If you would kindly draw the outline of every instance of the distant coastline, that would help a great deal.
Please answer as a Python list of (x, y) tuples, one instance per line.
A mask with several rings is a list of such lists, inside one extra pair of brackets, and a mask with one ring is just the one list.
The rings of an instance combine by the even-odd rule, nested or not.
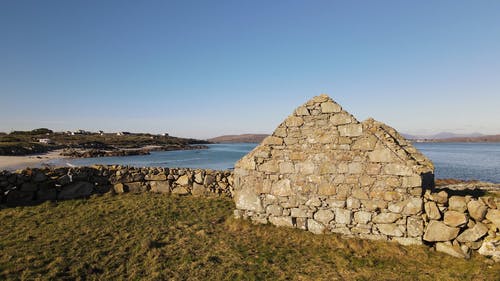
[(451, 138), (429, 139), (410, 139), (411, 141), (416, 142), (420, 142), (425, 143), (423, 142), (438, 143), (495, 143), (500, 142), (500, 135), (484, 135), (486, 136), (468, 137), (455, 137)]

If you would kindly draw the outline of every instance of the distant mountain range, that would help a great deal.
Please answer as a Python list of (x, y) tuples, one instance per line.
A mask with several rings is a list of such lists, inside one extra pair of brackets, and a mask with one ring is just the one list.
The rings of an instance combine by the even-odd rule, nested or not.
[(243, 134), (239, 135), (225, 135), (209, 139), (208, 140), (209, 142), (218, 143), (260, 143), (265, 137), (270, 136), (267, 134)]
[[(500, 142), (500, 135), (486, 135), (478, 133), (466, 134), (459, 134), (446, 132), (442, 132), (433, 135), (429, 135), (421, 136), (406, 134), (401, 134), (407, 139), (412, 140), (418, 142)], [(207, 141), (214, 143), (259, 143), (266, 137), (270, 135), (266, 134), (242, 134), (240, 135), (225, 135), (209, 139)]]

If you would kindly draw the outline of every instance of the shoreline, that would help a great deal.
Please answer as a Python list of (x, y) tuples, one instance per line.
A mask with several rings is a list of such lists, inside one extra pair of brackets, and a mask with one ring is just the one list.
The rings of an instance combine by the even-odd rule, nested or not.
[(49, 161), (57, 160), (61, 159), (70, 158), (65, 156), (61, 155), (63, 149), (58, 149), (46, 153), (29, 155), (21, 156), (0, 156), (0, 170), (7, 170), (11, 171), (19, 169), (34, 168), (39, 168), (45, 166), (50, 166)]

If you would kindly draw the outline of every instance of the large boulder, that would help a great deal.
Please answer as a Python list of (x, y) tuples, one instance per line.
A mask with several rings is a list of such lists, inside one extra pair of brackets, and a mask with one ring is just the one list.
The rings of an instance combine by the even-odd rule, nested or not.
[(442, 222), (433, 220), (427, 225), (424, 235), (423, 240), (431, 242), (448, 241), (452, 240), (457, 237), (460, 229), (455, 227), (450, 227)]
[(88, 182), (76, 182), (74, 183), (73, 183), (63, 187), (61, 191), (59, 192), (58, 197), (59, 200), (65, 200), (78, 198), (87, 197), (91, 195), (93, 191), (94, 187), (94, 185)]

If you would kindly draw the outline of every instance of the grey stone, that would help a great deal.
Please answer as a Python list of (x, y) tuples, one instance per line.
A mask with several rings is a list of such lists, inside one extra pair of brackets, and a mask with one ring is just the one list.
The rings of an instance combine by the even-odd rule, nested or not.
[(444, 241), (448, 241), (452, 240), (457, 237), (460, 229), (455, 227), (450, 227), (442, 222), (433, 220), (426, 226), (426, 228), (423, 239), (426, 241), (433, 242)]
[(266, 213), (270, 214), (270, 215), (278, 217), (283, 215), (283, 208), (277, 205), (270, 205), (266, 207)]
[(488, 209), (487, 207), (482, 201), (478, 200), (471, 200), (467, 205), (467, 207), (469, 214), (475, 221), (479, 222), (483, 220), (484, 219)]
[(377, 227), (379, 231), (383, 234), (390, 236), (400, 237), (404, 235), (404, 232), (400, 229), (399, 225), (395, 224), (377, 224)]
[(478, 253), (485, 256), (490, 257), (496, 262), (500, 262), (500, 236), (495, 236), (497, 237), (486, 237), (483, 242), (482, 246), (479, 248)]
[(171, 192), (172, 194), (183, 195), (188, 195), (189, 193), (189, 191), (186, 186), (176, 186), (178, 187), (173, 188)]
[(170, 193), (170, 185), (168, 181), (150, 181), (149, 183), (151, 188), (151, 192), (158, 193)]
[(467, 216), (464, 213), (456, 211), (446, 211), (444, 215), (444, 223), (450, 226), (455, 227), (459, 227), (463, 226), (467, 224), (468, 220)]
[(427, 215), (429, 219), (435, 220), (439, 220), (441, 217), (441, 215), (436, 203), (431, 201), (432, 202), (426, 202), (424, 205), (425, 212)]
[(500, 229), (500, 210), (496, 209), (491, 209), (487, 212), (486, 216), (486, 220), (487, 219), (493, 223), (497, 228), (498, 229)]
[(86, 182), (76, 182), (66, 186), (62, 189), (58, 195), (58, 199), (63, 200), (79, 198), (83, 197), (87, 197), (91, 195), (94, 187), (94, 185), (90, 183)]
[(309, 231), (315, 234), (323, 234), (326, 228), (323, 224), (312, 219), (308, 219), (307, 222), (307, 227)]
[(292, 227), (294, 226), (291, 217), (278, 217), (270, 216), (268, 219), (270, 223), (277, 226), (288, 227)]
[(314, 219), (326, 225), (331, 221), (334, 219), (334, 214), (332, 211), (328, 210), (318, 210), (314, 215)]
[(392, 223), (401, 218), (401, 216), (400, 214), (388, 213), (381, 213), (374, 217), (373, 220), (374, 223), (383, 224), (387, 224)]
[(436, 251), (444, 253), (452, 256), (458, 258), (466, 258), (467, 256), (458, 245), (452, 245), (451, 243), (447, 242), (440, 242), (436, 243)]
[(302, 209), (296, 208), (292, 208), (291, 211), (291, 216), (293, 217), (300, 218), (304, 218), (308, 217), (307, 211)]
[(460, 242), (473, 242), (477, 241), (481, 238), (486, 235), (488, 231), (488, 227), (484, 224), (477, 222), (473, 228), (467, 229), (456, 238)]
[(344, 224), (350, 224), (352, 219), (352, 211), (344, 209), (338, 208), (336, 208), (335, 211), (335, 220), (337, 223)]
[(465, 197), (461, 196), (453, 196), (449, 198), (448, 202), (449, 210), (451, 210), (459, 212), (465, 212), (467, 209), (467, 203)]
[(423, 235), (424, 231), (423, 232), (424, 226), (423, 221), (421, 218), (409, 217), (407, 219), (407, 230), (408, 236), (413, 237), (420, 237)]
[(415, 215), (421, 212), (422, 210), (423, 200), (420, 198), (414, 198), (416, 197), (409, 199), (406, 205), (403, 210), (403, 214), (408, 215)]
[(190, 186), (191, 184), (191, 180), (189, 176), (188, 175), (184, 175), (182, 176), (181, 176), (177, 179), (176, 184), (180, 185), (181, 186)]
[(288, 196), (293, 195), (293, 191), (291, 188), (291, 183), (289, 179), (282, 179), (284, 180), (280, 180), (273, 184), (271, 190), (271, 194), (278, 196)]
[(199, 183), (194, 182), (193, 185), (191, 192), (192, 195), (195, 196), (203, 196), (207, 194), (208, 192), (208, 190), (201, 184), (197, 184)]
[(371, 221), (372, 214), (369, 212), (363, 211), (359, 211), (355, 213), (354, 214), (354, 221), (360, 224), (366, 224)]
[(234, 199), (236, 204), (236, 208), (246, 210), (254, 211), (259, 213), (263, 211), (263, 208), (262, 203), (258, 195), (252, 190), (248, 188), (245, 188), (237, 192), (235, 192)]

